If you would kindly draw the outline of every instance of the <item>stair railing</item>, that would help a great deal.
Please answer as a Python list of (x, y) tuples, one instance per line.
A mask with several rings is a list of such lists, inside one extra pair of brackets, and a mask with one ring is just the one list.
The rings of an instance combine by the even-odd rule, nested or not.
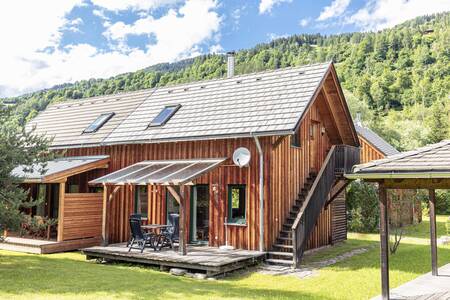
[(334, 145), (331, 148), (312, 186), (292, 226), (293, 252), (293, 261), (294, 267), (299, 267), (299, 265), (309, 238), (313, 230), (322, 210), (326, 203), (329, 194), (338, 177), (338, 176), (350, 171), (354, 164), (359, 163), (359, 148), (345, 145)]

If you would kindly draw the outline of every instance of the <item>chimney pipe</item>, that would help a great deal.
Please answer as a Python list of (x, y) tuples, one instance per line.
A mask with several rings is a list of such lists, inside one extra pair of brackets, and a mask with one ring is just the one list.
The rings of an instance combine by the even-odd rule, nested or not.
[(231, 52), (227, 52), (227, 78), (230, 78), (234, 76), (235, 62), (235, 52), (233, 51)]
[(362, 122), (361, 113), (359, 112), (358, 111), (356, 115), (356, 119), (355, 121), (357, 122), (355, 122), (358, 126), (363, 127)]

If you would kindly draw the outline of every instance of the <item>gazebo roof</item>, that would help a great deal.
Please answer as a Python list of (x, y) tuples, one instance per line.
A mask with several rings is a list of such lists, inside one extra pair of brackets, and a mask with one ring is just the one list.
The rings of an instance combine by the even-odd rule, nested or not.
[(445, 140), (438, 143), (426, 146), (418, 149), (389, 156), (383, 159), (377, 160), (364, 164), (356, 165), (353, 169), (353, 173), (346, 176), (351, 179), (374, 179), (407, 178), (450, 178), (450, 140)]

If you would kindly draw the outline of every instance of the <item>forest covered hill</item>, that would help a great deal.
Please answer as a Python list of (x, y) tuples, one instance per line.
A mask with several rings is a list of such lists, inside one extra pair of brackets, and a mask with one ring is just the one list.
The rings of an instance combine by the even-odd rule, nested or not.
[[(435, 15), (419, 17), (392, 28), (377, 32), (359, 32), (325, 36), (318, 34), (303, 34), (277, 39), (248, 49), (236, 51), (236, 73), (239, 74), (334, 60), (343, 87), (353, 115), (360, 112), (365, 123), (400, 150), (408, 150), (425, 144), (439, 141), (450, 136), (450, 12)], [(138, 71), (120, 75), (107, 79), (91, 79), (58, 86), (18, 97), (0, 100), (13, 106), (19, 123), (23, 124), (34, 117), (50, 103), (93, 96), (213, 78), (223, 77), (226, 73), (226, 56), (219, 54), (209, 54), (171, 64), (160, 64)]]

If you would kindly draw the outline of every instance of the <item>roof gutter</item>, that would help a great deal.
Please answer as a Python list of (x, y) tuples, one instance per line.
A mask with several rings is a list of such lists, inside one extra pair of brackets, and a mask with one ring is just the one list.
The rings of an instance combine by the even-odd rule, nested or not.
[(450, 172), (426, 172), (422, 173), (413, 172), (409, 173), (355, 173), (345, 174), (345, 177), (349, 179), (417, 179), (431, 179), (435, 178), (437, 179), (446, 178), (450, 178)]
[(260, 219), (259, 234), (260, 238), (259, 239), (259, 249), (262, 253), (264, 250), (264, 154), (258, 136), (254, 136), (255, 143), (259, 154), (259, 210), (259, 215)]

